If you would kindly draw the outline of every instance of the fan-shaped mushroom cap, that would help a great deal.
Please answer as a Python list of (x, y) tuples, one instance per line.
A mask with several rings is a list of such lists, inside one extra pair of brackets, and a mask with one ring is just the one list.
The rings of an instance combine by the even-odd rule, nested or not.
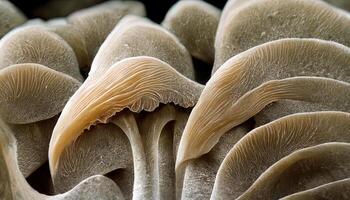
[(117, 185), (111, 180), (105, 177), (99, 175), (91, 177), (85, 180), (68, 192), (66, 193), (55, 196), (47, 196), (39, 193), (30, 187), (19, 170), (16, 158), (16, 141), (8, 127), (0, 120), (0, 168), (1, 166), (0, 175), (0, 185), (1, 187), (0, 198), (8, 200), (25, 200), (29, 199), (42, 200), (46, 199), (59, 200), (68, 199), (66, 200), (81, 199), (104, 199), (108, 200), (113, 199), (124, 199)]
[(88, 63), (91, 63), (100, 46), (122, 17), (128, 14), (131, 14), (143, 16), (145, 15), (145, 9), (142, 3), (135, 1), (109, 1), (93, 7), (77, 11), (72, 14), (68, 16), (68, 22), (72, 24), (81, 34), (86, 46), (88, 53), (89, 60)]
[(302, 113), (287, 116), (255, 129), (250, 132), (237, 143), (230, 151), (219, 168), (211, 198), (214, 199), (221, 199), (236, 198), (249, 188), (260, 175), (273, 164), (285, 156), (299, 149), (329, 142), (350, 142), (350, 114), (341, 112), (316, 112), (314, 113)]
[[(232, 107), (240, 109), (237, 102), (243, 95), (267, 81), (280, 79), (297, 76), (322, 76), (346, 81), (350, 81), (350, 49), (340, 44), (314, 39), (284, 39), (271, 42), (255, 47), (236, 56), (227, 61), (212, 77), (207, 84), (197, 104), (192, 111), (181, 140), (177, 159), (177, 166), (187, 160), (195, 158), (208, 152), (215, 145), (222, 134), (257, 113), (252, 113), (249, 117), (241, 113), (233, 113)], [(244, 112), (254, 111), (249, 109), (240, 110)], [(268, 89), (264, 95), (269, 95)], [(271, 99), (276, 98), (272, 93)], [(276, 89), (276, 94), (281, 92)], [(261, 102), (268, 99), (260, 99)], [(247, 102), (243, 101), (240, 103), (244, 104)], [(254, 92), (251, 98), (254, 99)], [(249, 107), (250, 103), (245, 105)]]
[(50, 118), (60, 113), (69, 98), (79, 87), (81, 83), (69, 76), (46, 67), (39, 64), (30, 63), (26, 64), (21, 64), (13, 65), (2, 70), (0, 70), (0, 112), (1, 118), (10, 123), (23, 124), (30, 123)]
[(250, 199), (278, 199), (284, 196), (297, 192), (313, 188), (327, 183), (344, 179), (350, 177), (350, 143), (327, 143), (299, 150), (298, 150), (278, 161), (265, 171), (245, 193), (238, 198), (239, 200)]
[(59, 36), (42, 28), (36, 27), (23, 27), (25, 28), (20, 28), (11, 32), (1, 39), (0, 44), (0, 69), (2, 69), (13, 64), (28, 63), (38, 63), (60, 72), (67, 74), (78, 80), (83, 80), (79, 70), (79, 66), (74, 52), (70, 46)]
[(333, 182), (308, 190), (293, 194), (286, 197), (282, 198), (282, 200), (315, 200), (319, 199), (328, 200), (335, 200), (333, 199), (342, 200), (346, 200), (350, 198), (350, 178), (346, 179), (345, 179)]
[(13, 5), (8, 1), (6, 0), (1, 0), (0, 3), (0, 38), (2, 37), (13, 28), (19, 25), (24, 23), (26, 21), (26, 17)]
[[(49, 157), (51, 172), (54, 175), (57, 168), (58, 161), (64, 149), (76, 139), (84, 130), (97, 123), (105, 122), (112, 116), (124, 109), (129, 109), (134, 112), (147, 111), (152, 111), (162, 103), (166, 104), (171, 102), (182, 107), (192, 107), (196, 102), (203, 88), (203, 86), (183, 76), (166, 63), (158, 59), (150, 57), (133, 57), (118, 62), (111, 67), (99, 78), (89, 82), (85, 82), (68, 102), (63, 110), (54, 130), (50, 143), (49, 152)], [(114, 76), (117, 72), (118, 76)]]
[(191, 79), (194, 79), (194, 71), (191, 57), (186, 49), (178, 40), (175, 36), (160, 26), (144, 18), (133, 16), (125, 16), (114, 29), (103, 43), (96, 56), (92, 64), (91, 70), (89, 74), (89, 80), (93, 77), (98, 77), (106, 71), (115, 63), (125, 58), (137, 56), (149, 56), (157, 58), (167, 63), (182, 74)]
[(189, 51), (193, 56), (197, 58), (206, 62), (211, 63), (214, 61), (214, 44), (215, 36), (220, 16), (220, 10), (213, 6), (202, 1), (192, 0), (186, 1), (180, 1), (173, 5), (166, 15), (162, 25), (178, 37), (181, 42)]
[(125, 195), (132, 195), (133, 172), (132, 174), (133, 166), (130, 144), (126, 136), (119, 127), (112, 124), (101, 125), (94, 127), (80, 136), (76, 141), (66, 148), (61, 157), (60, 160), (56, 175), (53, 179), (55, 192), (59, 192), (59, 193), (67, 191), (83, 180), (95, 174), (106, 174), (115, 170), (126, 171), (126, 176), (124, 180), (119, 177), (115, 180), (118, 184)]
[(278, 0), (253, 0), (247, 2), (235, 1), (229, 2), (223, 12), (219, 25), (216, 37), (215, 46), (215, 61), (213, 73), (226, 61), (233, 56), (255, 46), (271, 41), (283, 38), (316, 38), (335, 41), (350, 47), (350, 16), (338, 9), (333, 7), (326, 3), (315, 0), (286, 0), (282, 1)]

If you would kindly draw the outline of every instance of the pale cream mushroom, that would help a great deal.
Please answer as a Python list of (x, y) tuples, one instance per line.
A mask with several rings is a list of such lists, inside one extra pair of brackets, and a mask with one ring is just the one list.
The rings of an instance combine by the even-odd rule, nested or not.
[[(111, 66), (102, 74), (93, 78), (88, 77), (87, 81), (82, 85), (69, 101), (63, 111), (56, 125), (50, 142), (49, 153), (50, 167), (53, 179), (55, 179), (62, 154), (69, 145), (82, 134), (84, 130), (95, 124), (109, 122), (118, 126), (126, 135), (130, 142), (133, 158), (134, 172), (133, 199), (156, 198), (164, 198), (174, 196), (175, 180), (168, 181), (169, 185), (161, 185), (170, 174), (174, 174), (174, 166), (173, 149), (163, 142), (176, 141), (171, 143), (177, 144), (176, 139), (172, 140), (166, 138), (179, 138), (177, 131), (172, 135), (166, 127), (169, 122), (175, 121), (174, 129), (182, 130), (189, 114), (182, 114), (181, 108), (176, 108), (172, 105), (159, 106), (159, 105), (172, 103), (179, 107), (188, 108), (194, 106), (202, 90), (203, 86), (187, 78), (178, 72), (165, 62), (155, 58), (142, 56), (124, 59)], [(159, 151), (163, 144), (168, 150), (158, 157)], [(173, 168), (162, 167), (162, 163), (166, 163)], [(164, 173), (159, 174), (158, 168), (165, 169)], [(70, 159), (64, 159), (66, 163)], [(144, 110), (148, 112), (139, 113)], [(180, 122), (177, 126), (176, 121)], [(162, 132), (166, 133), (164, 137)]]
[[(255, 47), (236, 56), (227, 61), (208, 82), (190, 116), (180, 143), (177, 159), (177, 167), (191, 159), (197, 158), (206, 153), (213, 147), (224, 133), (253, 116), (257, 113), (250, 108), (250, 104), (244, 104), (245, 101), (239, 102), (238, 100), (253, 89), (268, 81), (282, 79), (297, 76), (322, 76), (339, 80), (346, 81), (350, 81), (350, 49), (342, 45), (333, 42), (323, 41), (315, 39), (284, 39), (271, 42)], [(269, 95), (269, 84), (260, 89), (266, 88), (262, 95)], [(269, 99), (262, 99), (259, 102), (272, 99), (279, 96), (272, 95)], [(251, 93), (250, 99), (254, 100), (255, 93)], [(316, 92), (313, 94), (317, 96), (323, 95)], [(294, 96), (293, 98), (299, 100), (302, 98)], [(243, 109), (240, 105), (247, 106)], [(282, 92), (277, 90), (275, 94)], [(344, 101), (346, 107), (348, 101)], [(337, 102), (338, 108), (342, 108)], [(253, 112), (247, 116), (247, 112)], [(304, 91), (299, 90), (301, 95)], [(285, 98), (289, 98), (288, 94), (287, 93)]]
[(319, 199), (328, 200), (335, 200), (333, 199), (342, 200), (346, 200), (350, 198), (350, 178), (346, 179), (345, 179), (333, 182), (308, 190), (293, 194), (283, 198), (280, 199), (285, 200), (315, 200)]
[(99, 76), (105, 72), (111, 66), (115, 63), (125, 58), (136, 56), (149, 56), (157, 58), (167, 63), (182, 74), (191, 79), (194, 79), (194, 72), (191, 57), (186, 49), (173, 34), (169, 32), (160, 26), (144, 18), (133, 16), (126, 16), (120, 21), (101, 46), (92, 64), (88, 79), (94, 79), (94, 77)]
[(0, 3), (0, 38), (1, 38), (8, 32), (15, 27), (24, 23), (25, 23), (26, 19), (26, 17), (13, 5), (8, 1), (6, 0), (1, 0)]
[(172, 6), (166, 15), (162, 25), (171, 32), (178, 37), (180, 41), (189, 51), (191, 55), (205, 62), (213, 63), (214, 59), (214, 44), (215, 36), (220, 16), (220, 10), (213, 6), (203, 1), (191, 0), (185, 1), (180, 1)]
[(251, 0), (249, 1), (229, 1), (225, 7), (220, 20), (215, 43), (215, 63), (213, 69), (213, 73), (226, 61), (230, 58), (252, 47), (271, 41), (283, 38), (316, 38), (335, 41), (350, 47), (350, 15), (343, 11), (321, 1), (315, 0)]
[(211, 199), (229, 199), (236, 198), (243, 194), (254, 182), (258, 177), (272, 165), (283, 157), (288, 155), (296, 150), (324, 143), (333, 142), (350, 142), (350, 113), (335, 112), (326, 112), (300, 113), (287, 116), (274, 121), (268, 124), (255, 129), (250, 132), (239, 141), (234, 146), (227, 155), (219, 168), (215, 182)]
[(105, 200), (120, 199), (120, 200), (124, 199), (118, 186), (111, 180), (103, 176), (97, 175), (89, 178), (83, 181), (71, 190), (66, 193), (53, 196), (48, 196), (37, 192), (28, 184), (18, 168), (17, 159), (17, 148), (16, 141), (7, 125), (0, 120), (0, 195), (0, 199), (13, 200), (47, 200), (45, 199), (59, 200), (92, 199), (101, 199)]
[(58, 35), (42, 28), (29, 26), (27, 27), (19, 28), (12, 31), (0, 40), (0, 70), (13, 64), (28, 63), (35, 63), (43, 65), (57, 71), (67, 74), (80, 81), (83, 79), (79, 71), (79, 66), (74, 52), (70, 46)]
[(90, 64), (95, 56), (100, 46), (119, 21), (123, 17), (128, 14), (138, 15), (143, 16), (145, 15), (145, 9), (142, 3), (135, 1), (109, 1), (104, 3), (85, 9), (77, 11), (68, 16), (67, 19), (68, 23), (73, 25), (80, 33), (88, 53), (88, 59), (87, 63)]
[(350, 143), (327, 143), (302, 149), (296, 151), (278, 161), (267, 169), (254, 183), (254, 184), (239, 197), (238, 200), (251, 199), (277, 199), (298, 192), (310, 189), (335, 181), (341, 180), (350, 177), (350, 152)]

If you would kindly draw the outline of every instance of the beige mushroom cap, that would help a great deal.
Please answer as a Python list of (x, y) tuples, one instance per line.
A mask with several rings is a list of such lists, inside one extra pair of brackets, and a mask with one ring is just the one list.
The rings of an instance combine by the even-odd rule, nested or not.
[(15, 27), (19, 25), (24, 23), (26, 21), (26, 17), (13, 5), (8, 1), (6, 0), (1, 0), (0, 3), (0, 38), (1, 38), (8, 32)]
[(220, 10), (213, 6), (203, 1), (191, 0), (185, 1), (180, 1), (173, 5), (170, 9), (166, 15), (162, 25), (177, 36), (181, 42), (189, 51), (193, 56), (199, 59), (209, 63), (213, 63), (214, 59), (214, 43), (217, 27), (219, 22), (220, 14)]
[[(232, 108), (236, 107), (240, 111), (240, 107), (237, 102), (239, 98), (251, 90), (268, 81), (297, 76), (322, 76), (339, 80), (350, 81), (349, 64), (350, 66), (350, 49), (342, 45), (336, 43), (314, 39), (283, 39), (260, 45), (244, 52), (228, 60), (214, 75), (208, 82), (190, 116), (180, 143), (177, 160), (177, 166), (189, 159), (196, 158), (208, 152), (215, 145), (222, 134), (252, 116), (245, 115), (246, 112), (251, 111), (248, 103), (246, 109), (242, 109), (240, 113), (233, 113)], [(238, 122), (237, 118), (243, 120)]]
[(68, 102), (63, 110), (54, 130), (50, 143), (49, 152), (49, 158), (51, 173), (53, 176), (57, 168), (58, 161), (63, 150), (77, 138), (84, 130), (97, 123), (106, 123), (109, 118), (124, 109), (128, 109), (133, 112), (148, 111), (152, 111), (158, 107), (160, 103), (173, 103), (185, 108), (194, 106), (203, 88), (203, 86), (185, 77), (178, 72), (166, 63), (158, 59), (150, 57), (143, 56), (128, 58), (116, 63), (111, 67), (100, 77), (91, 81), (86, 81), (73, 96)]
[(70, 46), (58, 35), (42, 28), (35, 26), (33, 27), (29, 26), (14, 30), (5, 36), (0, 42), (0, 70), (13, 64), (30, 63), (35, 63), (43, 65), (62, 73), (69, 75), (78, 80), (83, 80), (83, 79), (79, 71), (79, 66), (74, 52)]
[(1, 118), (10, 123), (25, 124), (47, 119), (48, 119), (56, 115), (61, 111), (68, 100), (80, 86), (82, 84), (75, 79), (65, 74), (56, 71), (39, 64), (30, 63), (26, 64), (15, 64), (0, 71), (0, 112)]

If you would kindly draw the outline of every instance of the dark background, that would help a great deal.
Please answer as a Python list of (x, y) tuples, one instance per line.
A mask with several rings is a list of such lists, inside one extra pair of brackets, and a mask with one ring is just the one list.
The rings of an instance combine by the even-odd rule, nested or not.
[[(88, 7), (101, 2), (103, 2), (106, 0), (11, 0), (11, 2), (17, 6), (23, 12), (30, 18), (40, 18), (47, 19), (55, 17), (63, 17), (76, 10)], [(147, 12), (147, 17), (154, 21), (158, 23), (162, 21), (167, 11), (173, 4), (177, 2), (176, 0), (143, 0), (144, 5), (146, 6)], [(219, 8), (223, 8), (223, 7), (227, 0), (207, 0), (205, 1)]]

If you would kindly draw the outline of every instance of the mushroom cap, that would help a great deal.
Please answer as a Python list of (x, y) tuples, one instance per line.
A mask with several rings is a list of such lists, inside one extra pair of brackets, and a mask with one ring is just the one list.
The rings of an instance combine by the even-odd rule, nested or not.
[(194, 71), (191, 57), (186, 49), (173, 34), (160, 26), (144, 18), (133, 16), (125, 16), (118, 24), (103, 43), (95, 57), (89, 74), (89, 79), (99, 76), (104, 73), (115, 63), (125, 58), (140, 56), (148, 56), (157, 58), (167, 63), (182, 74), (191, 79), (194, 79)]
[(101, 45), (116, 25), (125, 15), (130, 14), (136, 15), (145, 16), (146, 13), (144, 5), (140, 2), (134, 1), (109, 1), (89, 8), (77, 11), (73, 13), (67, 17), (68, 22), (74, 26), (81, 34), (87, 50), (89, 59), (87, 63), (91, 64), (93, 59)]
[(8, 32), (15, 27), (19, 25), (24, 23), (26, 21), (26, 17), (22, 14), (20, 10), (19, 10), (12, 4), (9, 1), (5, 0), (1, 0), (0, 3), (0, 38), (1, 38)]
[(163, 22), (162, 21), (162, 26), (163, 26), (179, 38), (180, 42), (184, 45), (193, 56), (205, 62), (212, 63), (214, 60), (214, 44), (215, 36), (220, 16), (220, 10), (217, 8), (203, 1), (189, 0), (187, 1), (180, 1), (173, 5), (167, 13)]
[(339, 143), (336, 142), (332, 143), (326, 143), (298, 150), (283, 158), (272, 165), (255, 181), (253, 185), (240, 196), (237, 200), (250, 199), (278, 199), (284, 196), (316, 187), (327, 183), (344, 179), (350, 177), (350, 143)]
[(349, 178), (341, 180), (332, 182), (331, 182), (315, 188), (297, 193), (281, 198), (281, 200), (311, 200), (320, 199), (331, 200), (335, 199), (340, 200), (345, 200), (349, 199), (350, 187), (350, 178)]
[(251, 131), (238, 142), (234, 146), (226, 156), (219, 169), (217, 175), (211, 199), (226, 198), (236, 198), (249, 188), (260, 175), (272, 165), (283, 157), (288, 155), (296, 150), (324, 143), (333, 142), (350, 142), (350, 114), (348, 113), (331, 111), (333, 112), (324, 112), (300, 113), (287, 116), (255, 129)]
[(213, 73), (226, 61), (230, 58), (252, 47), (271, 41), (283, 38), (315, 38), (334, 41), (350, 47), (350, 15), (321, 1), (315, 0), (286, 0), (282, 1), (278, 0), (252, 0), (247, 2), (235, 1), (230, 1), (225, 8), (219, 23), (215, 44), (215, 61), (213, 69)]
[(75, 140), (84, 130), (97, 123), (106, 123), (109, 118), (124, 109), (128, 109), (133, 112), (148, 111), (152, 111), (158, 107), (160, 103), (173, 103), (185, 108), (194, 106), (203, 88), (203, 86), (183, 76), (169, 65), (161, 60), (150, 57), (142, 56), (136, 57), (128, 58), (116, 63), (111, 67), (100, 77), (84, 83), (67, 103), (54, 129), (49, 148), (49, 162), (52, 175), (54, 176), (60, 156), (65, 148)]
[(111, 180), (104, 176), (98, 175), (90, 177), (80, 183), (71, 190), (65, 193), (54, 196), (48, 196), (39, 193), (28, 184), (18, 168), (16, 152), (17, 150), (16, 140), (12, 134), (8, 126), (0, 119), (0, 164), (1, 168), (0, 173), (0, 183), (1, 189), (0, 198), (8, 200), (16, 199), (17, 200), (25, 200), (29, 199), (42, 200), (47, 199), (58, 200), (67, 199), (65, 200), (86, 199), (103, 199), (107, 200), (112, 199), (124, 199), (118, 186)]
[(51, 32), (37, 26), (31, 27), (27, 27), (19, 28), (11, 32), (1, 39), (0, 44), (0, 70), (11, 65), (23, 63), (37, 63), (48, 67), (59, 72), (61, 72), (71, 76), (76, 79), (81, 81), (83, 79), (79, 71), (79, 66), (74, 52), (70, 46), (60, 37), (54, 33)]
[(349, 82), (350, 78), (349, 65), (350, 67), (350, 49), (342, 45), (332, 42), (315, 39), (283, 39), (260, 45), (231, 58), (215, 73), (206, 85), (200, 97), (189, 118), (181, 140), (177, 160), (177, 166), (187, 160), (196, 158), (208, 152), (217, 142), (221, 135), (236, 125), (233, 119), (242, 119), (248, 116), (239, 113), (232, 113), (231, 107), (235, 106), (238, 99), (251, 90), (268, 81), (297, 76), (321, 76)]
[(82, 84), (75, 79), (65, 74), (56, 71), (39, 64), (29, 63), (24, 64), (16, 64), (1, 70), (0, 71), (0, 117), (7, 122), (18, 124), (25, 124), (51, 118), (61, 112), (61, 111), (68, 100), (80, 86)]
[[(71, 189), (77, 184), (88, 177), (99, 174), (104, 175), (115, 170), (123, 170), (127, 169), (132, 172), (133, 165), (132, 160), (133, 156), (131, 152), (130, 143), (126, 136), (120, 128), (112, 124), (100, 124), (83, 133), (76, 141), (67, 147), (60, 158), (59, 165), (57, 169), (57, 172), (53, 178), (53, 182), (55, 191), (61, 193)], [(119, 176), (116, 181), (121, 188), (125, 187), (125, 182), (120, 183), (117, 181), (123, 181)], [(133, 173), (125, 175), (131, 180), (129, 187), (132, 187)], [(128, 191), (123, 191), (124, 193), (128, 192), (132, 192), (132, 190)]]

